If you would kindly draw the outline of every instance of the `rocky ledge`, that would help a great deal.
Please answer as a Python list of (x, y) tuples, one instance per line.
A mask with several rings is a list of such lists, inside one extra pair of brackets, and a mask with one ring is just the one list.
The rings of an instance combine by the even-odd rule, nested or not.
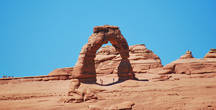
[(182, 56), (178, 59), (177, 60), (170, 63), (166, 65), (162, 68), (153, 69), (148, 71), (150, 73), (171, 74), (169, 73), (180, 74), (196, 74), (211, 73), (215, 73), (216, 71), (216, 49), (211, 49), (206, 55), (204, 58), (198, 59), (193, 57), (192, 52), (188, 51), (187, 51), (185, 55)]

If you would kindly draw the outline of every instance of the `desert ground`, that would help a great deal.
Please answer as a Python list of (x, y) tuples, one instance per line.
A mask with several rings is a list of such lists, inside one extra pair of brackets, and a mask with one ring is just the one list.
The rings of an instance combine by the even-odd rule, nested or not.
[[(65, 103), (64, 101), (69, 96), (67, 96), (71, 81), (72, 80), (63, 80), (41, 81), (27, 81), (23, 82), (15, 81), (10, 81), (6, 83), (2, 83), (0, 86), (0, 110), (107, 110), (113, 106), (121, 106), (122, 103), (127, 102), (133, 103), (132, 110), (216, 110), (216, 73), (198, 74), (193, 74), (189, 75), (183, 74), (171, 74), (167, 75), (149, 74), (136, 74), (136, 77), (140, 80), (128, 80), (121, 82), (115, 83), (118, 79), (116, 74), (103, 75), (97, 76), (98, 84), (81, 84), (80, 88), (89, 88), (94, 90), (97, 99), (90, 100), (78, 103)], [(125, 108), (120, 110), (126, 110)]]

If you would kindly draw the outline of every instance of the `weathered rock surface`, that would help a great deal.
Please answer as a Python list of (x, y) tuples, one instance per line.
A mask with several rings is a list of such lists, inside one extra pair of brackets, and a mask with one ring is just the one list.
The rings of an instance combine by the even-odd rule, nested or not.
[(130, 101), (127, 101), (123, 102), (119, 104), (113, 105), (111, 107), (104, 109), (107, 110), (132, 110), (132, 107), (136, 104), (134, 102)]
[[(121, 108), (122, 103), (129, 101), (136, 103), (132, 108), (132, 110), (170, 110), (168, 109), (177, 110), (216, 110), (216, 73), (211, 73), (209, 74), (194, 74), (190, 75), (180, 74), (170, 74), (163, 76), (156, 74), (136, 74), (136, 77), (140, 79), (147, 79), (150, 81), (145, 81), (129, 80), (105, 86), (98, 84), (83, 84), (82, 82), (78, 89), (78, 91), (87, 87), (91, 89), (98, 99), (94, 99), (88, 100), (84, 103), (84, 98), (80, 96), (68, 96), (67, 94), (72, 80), (61, 80), (43, 81), (21, 82), (14, 83), (0, 84), (0, 110), (86, 110), (90, 109), (95, 110), (103, 110), (106, 108), (111, 108), (111, 106), (114, 108)], [(106, 84), (112, 83), (114, 78), (118, 78), (116, 74), (109, 74), (107, 75), (98, 75), (98, 79), (103, 79)], [(74, 78), (73, 84), (78, 86), (74, 86), (74, 90), (78, 87), (79, 83)], [(60, 100), (63, 98), (65, 100)]]
[(96, 105), (89, 105), (88, 108), (88, 110), (103, 110), (103, 107)]
[[(139, 44), (141, 45), (134, 45), (129, 47), (129, 56), (130, 54), (129, 60), (132, 66), (133, 70), (133, 72), (138, 73), (144, 73), (149, 69), (157, 68), (162, 67), (161, 61), (159, 57), (150, 50), (146, 48), (147, 47), (143, 44)], [(99, 74), (108, 74), (117, 73), (118, 69), (118, 68), (119, 63), (120, 65), (121, 59), (119, 52), (115, 50), (116, 49), (112, 46), (108, 46), (108, 45), (103, 47), (97, 52), (95, 60), (96, 73)]]
[(68, 75), (72, 74), (73, 68), (74, 67), (68, 67), (64, 68), (58, 68), (49, 73), (48, 75)]
[(205, 56), (204, 58), (216, 58), (216, 49), (211, 49)]
[(194, 58), (191, 51), (187, 51), (185, 55), (181, 56), (180, 59), (181, 59)]
[(79, 80), (77, 79), (72, 79), (70, 85), (69, 89), (68, 96), (64, 101), (64, 103), (78, 103), (94, 99), (97, 99), (97, 96), (95, 95), (95, 91), (92, 89), (85, 87), (80, 86), (81, 84)]
[(44, 76), (37, 76), (25, 77), (21, 77), (7, 78), (0, 78), (0, 84), (14, 83), (27, 82), (43, 81), (60, 80), (67, 80), (71, 79), (70, 75), (48, 75)]
[[(121, 71), (125, 71), (122, 69), (126, 69), (129, 68), (129, 70), (125, 70), (126, 72), (128, 71), (132, 71), (132, 69), (134, 73), (143, 73), (148, 72), (146, 71), (150, 69), (161, 68), (162, 66), (161, 61), (159, 57), (150, 50), (146, 48), (147, 47), (143, 44), (139, 44), (137, 45), (129, 46), (129, 56), (130, 56), (126, 62), (126, 64), (121, 64), (122, 66), (119, 67), (120, 62), (121, 63), (122, 59), (119, 53), (115, 48), (116, 47), (110, 46), (108, 45), (100, 48), (96, 54), (96, 56), (94, 60), (95, 64), (96, 73), (99, 74), (116, 74), (118, 73), (118, 69), (121, 69)], [(71, 68), (67, 67), (69, 68), (59, 68), (48, 74), (51, 75), (58, 75), (71, 74), (73, 70), (72, 66)]]
[[(193, 55), (188, 54), (188, 51), (184, 56), (177, 60), (168, 64), (165, 66), (164, 66), (162, 70), (166, 70), (170, 73), (183, 74), (197, 74), (208, 73), (212, 73), (216, 72), (216, 57), (212, 57), (214, 56), (214, 51), (212, 50), (205, 56), (206, 57), (202, 59), (198, 59), (191, 57)], [(187, 57), (187, 58), (185, 57), (186, 55)]]
[(129, 48), (126, 40), (121, 33), (118, 27), (116, 26), (112, 26), (107, 25), (103, 26), (98, 26), (94, 27), (93, 34), (89, 37), (88, 42), (86, 45), (84, 45), (80, 53), (80, 55), (76, 64), (73, 71), (72, 77), (80, 79), (92, 79), (92, 82), (96, 82), (96, 75), (95, 60), (97, 50), (104, 44), (108, 43), (108, 41), (111, 42), (111, 43), (120, 54), (121, 58), (121, 62), (118, 67), (118, 74), (120, 79), (134, 79), (135, 77), (130, 63), (128, 59), (129, 57)]
[(216, 59), (193, 59), (189, 60), (177, 60), (171, 63), (164, 67), (166, 68), (168, 66), (173, 67), (170, 69), (172, 69), (174, 73), (181, 74), (196, 74), (209, 73), (216, 72)]
[[(169, 68), (165, 68), (161, 67), (162, 68), (156, 68), (147, 70), (147, 73), (153, 74), (157, 73), (155, 74), (161, 74), (161, 75), (165, 74), (169, 74), (173, 73), (173, 70)], [(171, 68), (173, 68), (172, 66)]]

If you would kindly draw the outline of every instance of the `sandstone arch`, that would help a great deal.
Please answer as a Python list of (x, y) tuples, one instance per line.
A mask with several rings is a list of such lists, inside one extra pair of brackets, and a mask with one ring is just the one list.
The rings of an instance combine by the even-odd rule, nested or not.
[(86, 79), (96, 82), (96, 74), (95, 63), (94, 58), (96, 57), (96, 53), (99, 48), (104, 44), (111, 42), (111, 43), (120, 54), (120, 55), (122, 59), (119, 65), (118, 70), (118, 75), (120, 80), (130, 79), (134, 79), (135, 77), (129, 59), (128, 61), (129, 55), (129, 48), (128, 44), (126, 40), (121, 33), (118, 27), (116, 26), (105, 25), (103, 26), (98, 26), (94, 27), (93, 32), (93, 34), (89, 37), (88, 42), (88, 43), (84, 45), (81, 51), (77, 62), (74, 68), (72, 76), (73, 78), (77, 78), (81, 80), (81, 82), (83, 78), (86, 82)]

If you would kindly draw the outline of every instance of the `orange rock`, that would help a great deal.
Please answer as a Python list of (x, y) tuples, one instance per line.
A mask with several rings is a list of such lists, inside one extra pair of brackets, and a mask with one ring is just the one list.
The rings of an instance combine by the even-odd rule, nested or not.
[[(129, 47), (129, 56), (130, 54), (129, 60), (132, 67), (134, 73), (144, 73), (148, 70), (151, 69), (158, 68), (162, 67), (161, 61), (159, 57), (150, 50), (146, 48), (144, 44), (140, 44), (138, 45), (134, 45)], [(118, 69), (119, 68), (117, 68), (121, 61), (121, 58), (119, 54), (115, 49), (113, 46), (107, 46), (103, 47), (97, 52), (95, 60), (96, 73), (99, 74), (108, 74), (117, 73)]]
[(136, 104), (134, 102), (130, 101), (126, 101), (119, 104), (113, 105), (110, 107), (106, 109), (108, 110), (132, 110), (132, 107)]
[(191, 51), (188, 50), (185, 55), (181, 56), (180, 59), (181, 59), (194, 58)]
[(216, 49), (212, 49), (203, 57), (206, 58), (216, 58)]
[[(94, 27), (93, 31), (94, 33), (89, 37), (88, 42), (86, 45), (84, 45), (80, 53), (80, 55), (76, 64), (74, 68), (72, 76), (75, 78), (82, 79), (92, 79), (92, 82), (96, 82), (96, 75), (95, 60), (97, 50), (104, 44), (108, 43), (109, 40), (115, 48), (120, 54), (122, 60), (118, 67), (119, 68), (118, 73), (119, 74), (125, 74), (123, 75), (119, 75), (119, 77), (123, 77), (122, 79), (128, 78), (133, 79), (135, 77), (133, 73), (132, 68), (128, 59), (129, 57), (129, 47), (126, 40), (121, 33), (118, 27), (116, 26), (112, 26), (107, 25), (103, 26), (98, 26)], [(126, 70), (124, 69), (122, 69), (126, 66), (130, 68)]]
[[(200, 59), (192, 58), (191, 51), (188, 55), (188, 53), (179, 59), (170, 63), (163, 67), (163, 69), (167, 69), (173, 72), (170, 73), (185, 74), (197, 74), (208, 73), (212, 73), (216, 72), (216, 58), (212, 57), (213, 56), (214, 52), (212, 49), (209, 53), (213, 53), (211, 54), (212, 56), (210, 57), (206, 57), (206, 55), (204, 59)], [(187, 55), (187, 59), (186, 57)], [(191, 57), (188, 57), (189, 56)]]
[(67, 67), (63, 68), (58, 68), (49, 73), (48, 75), (68, 75), (72, 73), (73, 69), (73, 67)]

